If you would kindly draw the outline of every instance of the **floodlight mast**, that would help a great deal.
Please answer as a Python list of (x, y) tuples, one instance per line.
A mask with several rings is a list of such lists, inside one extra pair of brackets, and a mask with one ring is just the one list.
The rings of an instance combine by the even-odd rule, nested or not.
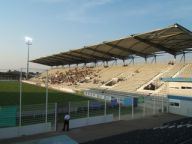
[(26, 79), (30, 78), (29, 77), (29, 48), (31, 44), (32, 46), (32, 38), (28, 37), (25, 37), (25, 42), (27, 46), (28, 50), (27, 55), (27, 70)]

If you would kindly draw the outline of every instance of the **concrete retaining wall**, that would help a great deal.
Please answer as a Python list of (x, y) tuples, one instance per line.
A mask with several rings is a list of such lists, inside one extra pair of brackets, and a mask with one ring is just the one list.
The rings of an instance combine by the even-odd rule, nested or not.
[(72, 128), (76, 128), (85, 126), (98, 124), (102, 123), (106, 123), (114, 121), (113, 120), (113, 115), (111, 114), (109, 115), (103, 116), (99, 116), (86, 118), (82, 118), (78, 119), (70, 120), (70, 124), (69, 127)]
[(41, 124), (26, 125), (28, 126), (14, 127), (4, 128), (0, 128), (0, 139), (4, 139), (17, 137), (25, 135), (30, 135), (42, 133), (47, 132), (52, 130), (51, 125), (51, 123), (39, 123)]

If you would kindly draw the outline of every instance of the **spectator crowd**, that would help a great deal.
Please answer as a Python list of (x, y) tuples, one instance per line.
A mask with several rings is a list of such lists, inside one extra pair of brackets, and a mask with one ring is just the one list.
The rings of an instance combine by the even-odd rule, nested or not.
[(82, 67), (84, 68), (79, 68), (69, 69), (68, 71), (64, 72), (62, 72), (58, 71), (54, 74), (49, 75), (49, 82), (52, 84), (57, 84), (68, 83), (70, 85), (78, 85), (80, 83), (85, 83), (90, 81), (94, 79), (95, 82), (97, 80), (93, 78), (99, 77), (98, 76), (99, 70), (96, 70), (92, 68), (86, 67)]

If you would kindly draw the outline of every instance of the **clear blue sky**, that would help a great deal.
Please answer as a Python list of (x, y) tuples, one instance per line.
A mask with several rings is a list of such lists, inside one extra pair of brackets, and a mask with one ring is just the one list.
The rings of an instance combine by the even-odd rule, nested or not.
[[(191, 16), (192, 12), (192, 0), (1, 0), (0, 3), (0, 69), (3, 69), (26, 67), (27, 49), (24, 40), (25, 35), (33, 38), (33, 44), (30, 49), (30, 59), (33, 59), (73, 49), (80, 48), (84, 46), (104, 41), (116, 39), (136, 33), (145, 32), (170, 25), (176, 23), (176, 22), (186, 27), (190, 30), (192, 30), (192, 20)], [(40, 67), (40, 65), (34, 64), (30, 64), (31, 67)]]

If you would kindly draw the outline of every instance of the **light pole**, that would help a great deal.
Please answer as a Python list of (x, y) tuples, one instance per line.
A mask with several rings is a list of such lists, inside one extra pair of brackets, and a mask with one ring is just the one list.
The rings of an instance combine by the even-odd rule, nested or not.
[(28, 79), (29, 71), (29, 46), (32, 45), (32, 38), (26, 36), (25, 38), (25, 42), (27, 45), (28, 50), (27, 59), (27, 70), (26, 79)]

